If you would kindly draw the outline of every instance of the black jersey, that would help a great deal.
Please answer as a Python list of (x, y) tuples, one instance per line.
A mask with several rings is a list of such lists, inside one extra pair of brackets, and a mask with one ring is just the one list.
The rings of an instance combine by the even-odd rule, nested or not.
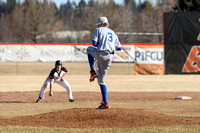
[(62, 67), (60, 72), (59, 74), (56, 70), (56, 68), (53, 68), (50, 73), (49, 75), (50, 79), (60, 79), (60, 77), (62, 77), (67, 71), (68, 70), (64, 67)]

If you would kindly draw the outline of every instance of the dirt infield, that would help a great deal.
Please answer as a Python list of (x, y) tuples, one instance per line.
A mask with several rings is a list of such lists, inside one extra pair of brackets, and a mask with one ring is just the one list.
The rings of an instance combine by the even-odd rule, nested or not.
[[(160, 126), (183, 125), (189, 125), (200, 124), (199, 114), (185, 115), (185, 112), (181, 112), (183, 110), (177, 110), (176, 114), (180, 111), (183, 115), (174, 116), (172, 108), (176, 108), (175, 105), (182, 104), (179, 108), (185, 107), (190, 111), (199, 112), (200, 108), (196, 108), (200, 105), (199, 103), (200, 95), (198, 82), (200, 77), (197, 75), (152, 75), (141, 76), (133, 75), (133, 64), (123, 63), (113, 63), (106, 78), (106, 81), (108, 89), (108, 100), (111, 101), (111, 109), (105, 110), (94, 109), (97, 107), (101, 100), (101, 95), (97, 81), (91, 83), (88, 81), (89, 73), (88, 63), (63, 63), (70, 70), (65, 77), (72, 87), (72, 91), (76, 102), (71, 104), (63, 104), (68, 102), (66, 90), (56, 84), (53, 89), (54, 93), (54, 97), (49, 97), (47, 91), (46, 97), (41, 104), (36, 104), (35, 102), (38, 96), (40, 88), (49, 72), (54, 65), (54, 63), (1, 63), (0, 70), (1, 75), (0, 78), (0, 105), (1, 109), (0, 116), (0, 126), (28, 126), (73, 128), (127, 128), (149, 126)], [(188, 96), (192, 97), (191, 102), (183, 103), (174, 101), (174, 98), (180, 96)], [(144, 108), (140, 107), (136, 108), (133, 103), (138, 101), (142, 101), (145, 105)], [(155, 102), (159, 103), (151, 107), (157, 107), (160, 111), (150, 110), (151, 105)], [(43, 105), (47, 108), (50, 106), (56, 106), (53, 108), (43, 112)], [(168, 115), (167, 111), (170, 105), (171, 108), (172, 115)], [(164, 100), (168, 105), (160, 107)], [(33, 109), (26, 109), (29, 108), (35, 108), (36, 106), (40, 111)], [(70, 107), (62, 108), (58, 106), (68, 106)], [(17, 114), (12, 115), (8, 114), (13, 112)], [(26, 116), (27, 110), (30, 111)], [(182, 116), (191, 116), (192, 118)], [(79, 106), (84, 103), (84, 106)], [(193, 108), (190, 110), (187, 108)], [(11, 108), (13, 110), (9, 112)], [(22, 113), (16, 113), (17, 111)]]
[[(181, 117), (171, 116), (164, 114), (154, 112), (131, 108), (113, 108), (106, 110), (101, 110), (93, 108), (72, 108), (68, 109), (46, 113), (28, 116), (14, 118), (0, 119), (0, 126), (36, 126), (49, 127), (54, 128), (52, 127), (65, 128), (127, 128), (149, 126), (162, 126), (185, 125), (191, 125), (200, 124), (200, 119), (194, 118), (187, 118)], [(132, 93), (128, 92), (110, 92), (108, 96), (109, 100), (121, 100), (125, 101), (136, 100), (168, 100), (173, 99), (174, 96), (187, 94), (195, 99), (200, 99), (200, 93), (191, 93), (186, 92), (172, 93), (163, 93), (159, 92), (155, 93), (149, 92)], [(16, 103), (20, 103), (22, 104), (27, 103), (38, 104), (34, 103), (37, 97), (38, 92), (11, 92), (9, 93), (0, 93), (0, 104)], [(74, 97), (76, 97), (76, 102), (93, 101), (100, 101), (101, 97), (99, 93), (95, 92), (74, 92)], [(58, 102), (66, 102), (67, 100), (66, 93), (62, 92), (55, 92), (54, 97), (47, 97), (42, 101), (43, 103)]]
[[(193, 100), (197, 100), (200, 99), (200, 92), (108, 92), (108, 99), (110, 100), (114, 100), (118, 101), (119, 100), (123, 101), (140, 100), (172, 100), (177, 97), (180, 96), (188, 96), (192, 97)], [(39, 92), (0, 92), (0, 103), (35, 103), (36, 99), (37, 99)], [(100, 101), (101, 99), (101, 93), (99, 92), (73, 92), (73, 96), (75, 97), (76, 101)], [(47, 91), (46, 98), (44, 98), (42, 102), (44, 103), (55, 102), (66, 102), (67, 100), (67, 94), (64, 92), (54, 92), (54, 96), (53, 97), (49, 97)]]

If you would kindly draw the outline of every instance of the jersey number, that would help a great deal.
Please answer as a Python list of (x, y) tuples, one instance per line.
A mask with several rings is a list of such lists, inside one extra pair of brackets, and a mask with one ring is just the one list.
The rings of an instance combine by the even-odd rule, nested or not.
[(112, 42), (113, 41), (113, 37), (112, 33), (109, 32), (107, 33), (108, 37), (108, 41)]

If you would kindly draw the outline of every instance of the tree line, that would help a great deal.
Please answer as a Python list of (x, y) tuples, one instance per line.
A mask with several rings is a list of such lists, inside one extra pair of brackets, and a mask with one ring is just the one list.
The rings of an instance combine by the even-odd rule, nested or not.
[[(137, 3), (133, 0), (124, 0), (124, 4), (117, 4), (112, 0), (90, 0), (87, 4), (85, 0), (81, 0), (78, 4), (69, 0), (67, 0), (65, 4), (60, 5), (58, 8), (55, 3), (51, 1), (47, 0), (24, 0), (21, 4), (19, 0), (8, 0), (4, 2), (0, 0), (0, 42), (3, 43), (90, 43), (93, 31), (96, 28), (94, 24), (98, 16), (106, 16), (108, 19), (110, 24), (110, 28), (119, 34), (119, 38), (122, 43), (160, 43), (164, 41), (162, 35), (138, 35), (133, 33), (163, 33), (163, 12), (168, 12), (173, 11), (177, 12), (194, 10), (199, 11), (200, 3), (196, 0), (179, 0), (177, 3), (173, 0), (156, 0), (156, 4), (153, 4), (148, 1), (141, 2), (141, 0)], [(68, 31), (69, 36), (58, 37), (63, 35), (61, 34), (68, 33), (64, 31)]]

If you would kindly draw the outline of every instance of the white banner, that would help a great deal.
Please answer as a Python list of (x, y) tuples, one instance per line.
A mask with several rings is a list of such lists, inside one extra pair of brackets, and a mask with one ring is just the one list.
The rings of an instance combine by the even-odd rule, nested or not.
[(7, 45), (5, 48), (5, 56), (6, 61), (15, 61), (13, 62), (17, 61), (15, 62), (26, 61), (37, 61), (38, 59), (39, 52), (35, 47), (27, 45)]
[(135, 48), (135, 62), (141, 64), (163, 64), (164, 59), (164, 55), (163, 48), (154, 48), (148, 47), (150, 48)]
[(134, 45), (123, 45), (122, 48), (124, 48), (120, 51), (116, 51), (114, 55), (113, 60), (115, 62), (134, 62), (135, 60), (135, 49)]
[[(33, 62), (37, 61), (46, 62), (53, 62), (58, 59), (63, 61), (82, 62), (87, 62), (88, 58), (86, 52), (88, 45), (0, 45), (0, 62), (11, 62), (9, 61), (16, 62)], [(134, 61), (135, 55), (134, 50), (134, 46), (132, 45), (122, 45), (125, 50), (125, 51), (116, 52), (113, 59), (114, 62), (121, 62)]]
[(0, 45), (0, 62), (5, 62), (6, 60), (6, 51), (5, 53), (6, 49), (6, 46)]
[(58, 60), (67, 61), (71, 61), (74, 55), (74, 51), (73, 47), (72, 47), (69, 45), (35, 45), (39, 51), (38, 56), (38, 61), (46, 62), (50, 62), (60, 59)]

